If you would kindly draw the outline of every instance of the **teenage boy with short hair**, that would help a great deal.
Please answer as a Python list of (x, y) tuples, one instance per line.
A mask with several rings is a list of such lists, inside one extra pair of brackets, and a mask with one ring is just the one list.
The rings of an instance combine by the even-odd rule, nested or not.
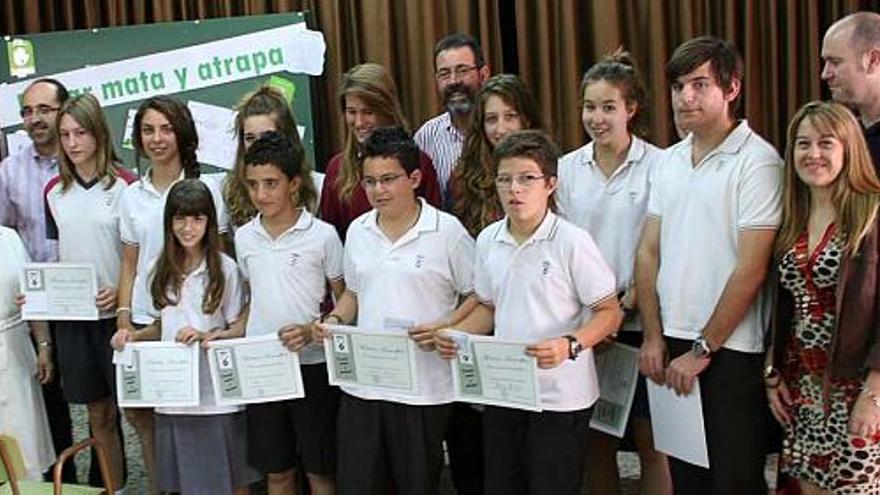
[(781, 160), (775, 149), (735, 116), (742, 83), (741, 60), (732, 44), (710, 36), (688, 40), (676, 49), (666, 68), (676, 120), (691, 133), (684, 140), (665, 150), (655, 174), (636, 264), (636, 284), (645, 339), (640, 352), (640, 369), (647, 377), (684, 395), (690, 393), (699, 378), (710, 471), (670, 457), (670, 467), (676, 494), (767, 493), (763, 474), (767, 407), (762, 374), (765, 330), (768, 324), (769, 310), (764, 284), (781, 215)]
[[(459, 308), (459, 301), (472, 293), (474, 241), (456, 218), (433, 207), (415, 194), (421, 180), (418, 146), (401, 127), (375, 129), (364, 143), (362, 153), (363, 185), (373, 209), (352, 222), (347, 232), (345, 250), (345, 291), (335, 307), (323, 320), (328, 323), (353, 323), (367, 330), (409, 334), (419, 347), (415, 359), (419, 391), (417, 395), (344, 385), (339, 416), (339, 453), (338, 486), (340, 494), (386, 494), (393, 486), (395, 493), (436, 495), (443, 462), (442, 444), (453, 395), (450, 365), (433, 352), (434, 332), (459, 322), (468, 307), (468, 300)], [(326, 336), (324, 328), (316, 325), (317, 339)]]
[(342, 255), (344, 251), (334, 227), (316, 218), (298, 201), (300, 184), (309, 172), (304, 165), (305, 155), (302, 146), (273, 131), (266, 133), (250, 146), (244, 157), (244, 177), (250, 198), (259, 214), (236, 231), (235, 246), (240, 269), (250, 291), (250, 305), (245, 317), (248, 336), (277, 333), (291, 351), (298, 352), (306, 397), (299, 399), (248, 405), (248, 461), (254, 467), (267, 473), (268, 494), (273, 495), (295, 493), (294, 469), (300, 460), (313, 495), (333, 494), (336, 463), (336, 418), (339, 394), (337, 389), (329, 385), (322, 346), (311, 342), (310, 323), (318, 319), (327, 283), (337, 297), (344, 291)]

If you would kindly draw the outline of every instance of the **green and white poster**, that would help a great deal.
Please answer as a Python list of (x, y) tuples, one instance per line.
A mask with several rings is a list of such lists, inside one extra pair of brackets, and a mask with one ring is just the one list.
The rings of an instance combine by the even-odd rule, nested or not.
[(21, 126), (19, 98), (33, 78), (52, 77), (62, 82), (73, 95), (89, 91), (101, 102), (113, 130), (115, 143), (127, 166), (135, 164), (131, 142), (131, 118), (142, 100), (157, 95), (171, 95), (187, 103), (196, 121), (200, 138), (199, 160), (204, 164), (227, 169), (234, 158), (234, 143), (230, 143), (235, 105), (244, 94), (266, 83), (278, 87), (290, 102), (309, 157), (314, 164), (314, 141), (309, 76), (322, 75), (326, 48), (322, 33), (308, 29), (303, 13), (293, 13), (62, 32), (5, 38), (0, 48), (5, 51), (0, 61), (7, 61), (0, 69), (0, 125), (8, 134)]

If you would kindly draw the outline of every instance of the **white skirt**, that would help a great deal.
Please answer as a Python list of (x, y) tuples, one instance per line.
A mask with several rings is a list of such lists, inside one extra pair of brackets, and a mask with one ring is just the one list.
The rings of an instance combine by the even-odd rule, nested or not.
[(35, 376), (37, 366), (35, 354), (30, 339), (26, 322), (19, 322), (5, 325), (0, 319), (0, 434), (12, 436), (18, 441), (24, 460), (26, 479), (41, 480), (43, 472), (55, 463), (55, 455), (43, 400), (41, 386)]

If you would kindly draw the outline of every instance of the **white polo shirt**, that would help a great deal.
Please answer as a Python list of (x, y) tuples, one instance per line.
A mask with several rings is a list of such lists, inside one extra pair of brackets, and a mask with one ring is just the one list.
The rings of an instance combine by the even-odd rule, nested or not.
[[(243, 306), (243, 297), (242, 284), (238, 269), (234, 260), (221, 252), (221, 265), (225, 280), (225, 288), (222, 301), (214, 313), (207, 316), (202, 310), (202, 304), (208, 281), (207, 263), (203, 261), (196, 270), (187, 275), (182, 284), (177, 305), (164, 307), (159, 313), (152, 309), (151, 317), (155, 318), (161, 315), (162, 332), (161, 341), (174, 341), (179, 330), (187, 326), (203, 331), (215, 329), (224, 329), (240, 316)], [(156, 407), (156, 413), (178, 415), (208, 415), (232, 413), (244, 409), (240, 406), (218, 406), (214, 395), (206, 352), (200, 349), (199, 385), (200, 389), (200, 406), (190, 407)]]
[[(150, 171), (146, 172), (138, 181), (130, 185), (123, 194), (120, 204), (120, 214), (121, 218), (120, 233), (123, 243), (136, 246), (139, 250), (131, 303), (133, 323), (143, 325), (151, 323), (154, 319), (149, 316), (152, 306), (149, 285), (152, 279), (151, 272), (164, 246), (164, 208), (171, 186), (161, 193), (152, 184)], [(224, 233), (227, 222), (220, 181), (210, 179), (205, 182), (211, 192), (217, 212), (219, 231)], [(185, 178), (183, 170), (175, 183)]]
[[(506, 217), (484, 229), (477, 238), (477, 260), (475, 270), (475, 290), (481, 302), (495, 307), (494, 335), (500, 338), (533, 343), (570, 334), (591, 317), (590, 308), (616, 293), (615, 277), (588, 233), (549, 211), (534, 234), (519, 245), (508, 230)], [(574, 361), (567, 359), (556, 368), (538, 370), (541, 401), (544, 409), (554, 411), (574, 411), (590, 407), (600, 395), (592, 351), (586, 348)]]
[[(74, 174), (75, 179), (66, 191), (62, 191), (62, 184), (59, 176), (51, 180), (46, 187), (46, 206), (47, 238), (59, 240), (59, 262), (88, 263), (95, 267), (98, 288), (117, 286), (122, 254), (122, 244), (120, 240), (120, 200), (129, 183), (119, 176), (110, 188), (106, 190), (106, 182), (96, 179), (88, 183), (81, 182)], [(99, 317), (103, 319), (114, 317), (114, 311), (101, 311)]]
[[(736, 265), (738, 235), (742, 230), (759, 229), (777, 230), (781, 221), (782, 161), (775, 149), (742, 121), (715, 150), (708, 154), (696, 167), (692, 167), (693, 134), (664, 151), (661, 165), (656, 168), (647, 213), (661, 220), (660, 249), (660, 265), (657, 284), (664, 334), (671, 337), (690, 340), (699, 336), (711, 316)], [(764, 289), (722, 347), (743, 352), (758, 353), (764, 350), (763, 339), (769, 316), (769, 299)]]
[[(391, 243), (378, 227), (376, 210), (365, 213), (350, 224), (346, 237), (344, 270), (347, 287), (358, 297), (358, 326), (368, 330), (405, 334), (408, 328), (417, 324), (428, 323), (447, 317), (458, 305), (459, 297), (473, 292), (474, 241), (456, 218), (435, 208), (420, 198), (421, 214), (416, 224), (395, 242)], [(345, 392), (364, 399), (377, 399), (413, 405), (431, 405), (451, 402), (453, 398), (451, 370), (448, 363), (435, 352), (428, 352), (416, 349), (416, 357), (419, 391), (418, 396), (370, 390), (348, 386), (342, 387)]]
[[(563, 156), (560, 160), (558, 170), (558, 187), (556, 195), (559, 216), (588, 231), (602, 253), (604, 258), (615, 274), (618, 292), (626, 289), (633, 284), (635, 255), (646, 214), (651, 182), (652, 171), (659, 161), (662, 150), (633, 135), (631, 144), (624, 162), (610, 177), (606, 177), (594, 158), (594, 142), (590, 143)], [(622, 325), (622, 330), (641, 330), (636, 319), (629, 319)]]
[[(240, 269), (244, 279), (250, 282), (250, 310), (246, 328), (248, 336), (274, 334), (282, 327), (289, 324), (307, 324), (320, 316), (320, 306), (325, 294), (326, 280), (340, 280), (343, 276), (343, 246), (334, 227), (316, 218), (304, 208), (300, 208), (300, 217), (293, 226), (273, 240), (262, 224), (260, 214), (236, 230), (235, 247)], [(323, 347), (318, 344), (311, 344), (299, 352), (300, 364), (315, 364), (325, 362)]]

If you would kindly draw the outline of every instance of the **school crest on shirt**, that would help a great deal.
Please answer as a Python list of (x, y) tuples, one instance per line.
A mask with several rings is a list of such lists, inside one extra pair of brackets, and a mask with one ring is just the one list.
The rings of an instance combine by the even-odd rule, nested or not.
[(543, 260), (540, 264), (540, 271), (541, 277), (547, 277), (550, 272), (551, 264), (552, 263), (548, 260)]
[(420, 269), (427, 261), (427, 256), (421, 254), (417, 254), (415, 257), (414, 264), (415, 268)]

